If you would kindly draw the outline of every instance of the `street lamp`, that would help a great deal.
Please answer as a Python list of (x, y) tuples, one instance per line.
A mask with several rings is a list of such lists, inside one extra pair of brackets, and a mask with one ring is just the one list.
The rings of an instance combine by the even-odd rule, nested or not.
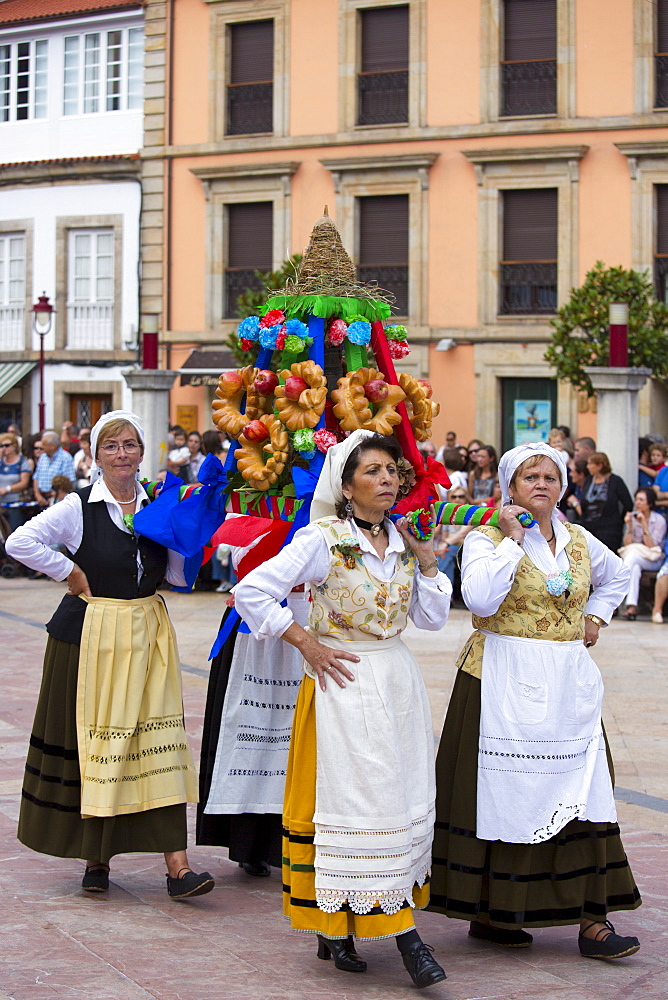
[(44, 374), (44, 337), (50, 332), (52, 324), (52, 317), (55, 310), (47, 295), (43, 293), (31, 310), (33, 314), (33, 328), (40, 338), (39, 376), (40, 380), (39, 421), (39, 430), (41, 434), (44, 430), (45, 426)]

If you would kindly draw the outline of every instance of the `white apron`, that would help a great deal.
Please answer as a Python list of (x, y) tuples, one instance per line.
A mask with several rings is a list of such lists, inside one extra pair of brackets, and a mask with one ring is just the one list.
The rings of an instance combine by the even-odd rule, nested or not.
[(545, 841), (560, 831), (569, 821), (577, 818), (594, 822), (615, 822), (616, 812), (601, 723), (603, 684), (599, 670), (581, 641), (554, 641), (504, 636), (481, 629), (486, 638), (483, 657), (477, 791), (477, 837), (483, 840), (530, 844)]

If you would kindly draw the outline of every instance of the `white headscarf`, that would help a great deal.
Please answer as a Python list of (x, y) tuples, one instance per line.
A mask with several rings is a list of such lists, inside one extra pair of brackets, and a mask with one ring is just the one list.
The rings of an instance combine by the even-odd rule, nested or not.
[(329, 448), (315, 489), (310, 511), (310, 522), (336, 514), (336, 504), (343, 499), (342, 482), (342, 473), (347, 460), (351, 452), (366, 438), (373, 435), (371, 431), (359, 429), (350, 434), (345, 440)]
[(559, 471), (561, 479), (561, 487), (559, 499), (563, 496), (567, 486), (567, 465), (566, 454), (555, 449), (543, 442), (521, 444), (507, 452), (501, 458), (498, 469), (499, 482), (502, 493), (502, 503), (507, 504), (510, 499), (510, 483), (515, 472), (522, 463), (529, 458), (538, 455), (542, 455), (551, 459)]
[(100, 432), (104, 427), (108, 423), (115, 420), (122, 420), (128, 422), (136, 429), (138, 438), (142, 448), (145, 444), (144, 433), (138, 416), (130, 411), (120, 410), (114, 410), (102, 416), (91, 429), (90, 442), (92, 459), (90, 481), (92, 485), (98, 479), (102, 477), (102, 472), (96, 461), (97, 443)]

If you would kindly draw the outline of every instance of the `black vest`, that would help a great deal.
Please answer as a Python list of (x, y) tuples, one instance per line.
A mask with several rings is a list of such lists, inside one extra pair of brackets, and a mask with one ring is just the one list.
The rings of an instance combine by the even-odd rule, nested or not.
[[(164, 577), (167, 564), (167, 548), (142, 536), (137, 537), (117, 527), (111, 519), (105, 501), (88, 503), (91, 487), (80, 490), (83, 518), (83, 534), (81, 546), (70, 558), (85, 572), (93, 596), (129, 600), (153, 595)], [(47, 630), (54, 638), (79, 645), (87, 606), (85, 601), (76, 596), (66, 595), (47, 624)], [(139, 549), (143, 570), (141, 578), (137, 583), (137, 553)]]

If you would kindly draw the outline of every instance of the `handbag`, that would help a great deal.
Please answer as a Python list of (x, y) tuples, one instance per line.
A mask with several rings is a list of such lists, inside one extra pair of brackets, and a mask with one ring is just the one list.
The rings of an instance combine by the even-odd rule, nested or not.
[(634, 554), (645, 560), (653, 562), (658, 562), (664, 558), (664, 554), (662, 548), (658, 545), (650, 547), (642, 543), (633, 542), (618, 549), (618, 553), (623, 559), (626, 553)]

